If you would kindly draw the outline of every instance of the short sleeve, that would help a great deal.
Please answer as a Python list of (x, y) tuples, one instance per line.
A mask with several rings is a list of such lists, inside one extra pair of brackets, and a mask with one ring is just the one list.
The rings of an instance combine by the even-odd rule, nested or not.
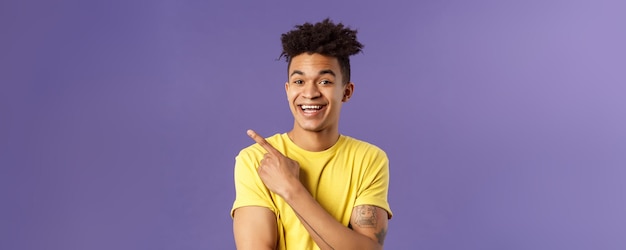
[(371, 153), (375, 154), (370, 159), (370, 164), (364, 172), (363, 180), (358, 192), (355, 204), (355, 206), (362, 205), (374, 205), (382, 208), (387, 211), (389, 218), (392, 218), (392, 213), (387, 198), (388, 198), (389, 178), (389, 162), (385, 152), (377, 148)]
[(238, 156), (235, 157), (234, 178), (236, 197), (231, 212), (231, 218), (234, 214), (235, 209), (246, 206), (259, 206), (266, 207), (276, 213), (276, 209), (274, 205), (269, 191), (260, 178), (257, 172), (258, 162), (261, 160), (254, 157), (253, 148), (249, 148), (241, 151)]

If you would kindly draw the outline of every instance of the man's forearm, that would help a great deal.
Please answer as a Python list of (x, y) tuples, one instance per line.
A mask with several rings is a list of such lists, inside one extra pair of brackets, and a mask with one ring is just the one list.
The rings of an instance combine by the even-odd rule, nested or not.
[(292, 208), (315, 242), (322, 249), (382, 249), (382, 246), (372, 239), (360, 233), (354, 231), (343, 225), (330, 215), (310, 194), (302, 185), (296, 185), (292, 192), (282, 197)]

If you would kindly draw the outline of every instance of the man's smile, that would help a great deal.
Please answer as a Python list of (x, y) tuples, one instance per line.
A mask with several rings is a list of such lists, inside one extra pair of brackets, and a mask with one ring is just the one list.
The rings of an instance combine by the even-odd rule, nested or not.
[(324, 109), (327, 106), (318, 104), (314, 105), (300, 104), (302, 105), (298, 105), (300, 109), (301, 110), (306, 114), (312, 115), (317, 113)]

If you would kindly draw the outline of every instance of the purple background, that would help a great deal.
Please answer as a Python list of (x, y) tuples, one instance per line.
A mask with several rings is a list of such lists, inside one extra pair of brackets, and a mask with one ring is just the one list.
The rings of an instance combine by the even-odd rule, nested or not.
[(234, 197), (232, 169), (236, 153), (252, 142), (244, 133), (250, 127), (267, 136), (289, 130), (293, 124), (284, 93), (286, 63), (275, 60), (280, 52), (279, 35), (304, 21), (318, 21), (328, 17), (357, 29), (366, 50), (352, 59), (355, 94), (342, 113), (341, 132), (376, 144), (388, 152), (391, 165), (390, 201), (394, 213), (386, 243), (387, 249), (626, 249), (626, 3), (622, 1), (302, 1), (1, 1), (0, 10), (0, 249), (234, 249), (229, 211)]

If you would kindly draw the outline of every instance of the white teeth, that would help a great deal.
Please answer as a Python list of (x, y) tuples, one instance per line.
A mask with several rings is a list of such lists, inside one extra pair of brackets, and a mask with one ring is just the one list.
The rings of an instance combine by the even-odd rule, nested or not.
[(301, 108), (304, 109), (313, 109), (318, 110), (322, 108), (322, 106), (320, 105), (301, 105)]

